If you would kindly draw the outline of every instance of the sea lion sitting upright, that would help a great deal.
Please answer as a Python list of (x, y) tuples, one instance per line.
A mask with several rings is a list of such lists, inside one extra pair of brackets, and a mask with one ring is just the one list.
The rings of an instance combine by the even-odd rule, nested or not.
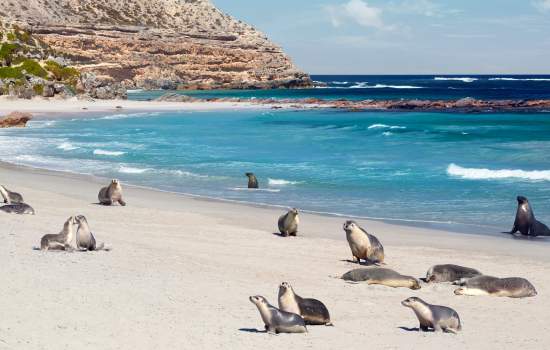
[(104, 250), (104, 243), (101, 243), (98, 247), (94, 236), (90, 230), (86, 217), (82, 215), (78, 215), (75, 219), (78, 226), (76, 234), (76, 245), (77, 249), (91, 251), (100, 250)]
[(248, 178), (248, 188), (251, 189), (258, 189), (259, 187), (259, 185), (256, 177), (254, 174), (254, 173), (249, 172), (245, 174)]
[(286, 237), (290, 235), (291, 236), (296, 236), (298, 231), (298, 226), (300, 221), (299, 218), (299, 214), (297, 209), (293, 208), (285, 214), (280, 217), (278, 221), (278, 227), (280, 232), (282, 236)]
[(387, 268), (371, 267), (369, 268), (362, 268), (351, 270), (344, 274), (341, 278), (347, 281), (356, 282), (366, 282), (370, 285), (373, 284), (377, 284), (395, 288), (402, 287), (408, 288), (416, 290), (421, 288), (419, 281), (414, 277), (402, 275), (395, 271)]
[(370, 234), (359, 226), (355, 221), (346, 221), (343, 226), (343, 228), (346, 233), (346, 237), (353, 255), (353, 261), (360, 263), (361, 259), (367, 260), (367, 263), (373, 263), (375, 264), (384, 262), (384, 251), (383, 247), (379, 241), (375, 236)]
[(8, 204), (17, 203), (23, 203), (24, 201), (22, 195), (18, 193), (10, 191), (5, 187), (2, 185), (0, 185), (0, 193), (4, 199), (4, 203)]
[(523, 278), (514, 277), (510, 278), (500, 278), (482, 275), (468, 279), (463, 279), (456, 284), (462, 286), (453, 292), (457, 295), (466, 295), (473, 296), (488, 295), (500, 297), (509, 297), (514, 298), (533, 297), (537, 295), (537, 292), (534, 286), (527, 280)]
[(518, 196), (517, 198), (518, 206), (515, 219), (513, 228), (509, 233), (514, 234), (519, 231), (522, 235), (527, 236), (550, 236), (550, 229), (544, 224), (535, 219), (534, 213), (527, 198), (523, 196)]
[(437, 332), (440, 331), (453, 333), (455, 334), (462, 329), (461, 322), (458, 313), (449, 307), (429, 304), (417, 297), (409, 297), (400, 303), (404, 306), (413, 309), (420, 323), (419, 328), (420, 331), (426, 331), (430, 328)]
[(113, 179), (110, 184), (110, 185), (101, 189), (98, 195), (98, 199), (101, 205), (112, 205), (118, 203), (125, 207), (126, 203), (122, 198), (122, 188), (120, 183), (118, 179)]
[(7, 213), (20, 214), (26, 214), (35, 215), (35, 212), (33, 208), (27, 204), (23, 203), (18, 203), (14, 204), (10, 204), (6, 205), (0, 207), (0, 211), (3, 211)]
[(308, 298), (302, 298), (294, 293), (292, 286), (287, 282), (283, 282), (279, 287), (278, 301), (280, 310), (297, 314), (301, 316), (307, 325), (319, 325), (334, 326), (331, 322), (329, 312), (325, 305), (319, 300)]
[(446, 282), (453, 282), (458, 281), (464, 278), (470, 278), (481, 275), (483, 274), (476, 269), (450, 264), (445, 264), (443, 265), (434, 265), (427, 271), (426, 276), (426, 282), (430, 283), (431, 282), (437, 283)]
[(73, 250), (71, 243), (74, 236), (74, 230), (73, 225), (75, 225), (76, 221), (74, 216), (70, 216), (64, 224), (63, 230), (58, 234), (50, 234), (44, 235), (41, 239), (41, 250), (48, 251), (49, 249), (62, 250)]
[(263, 296), (251, 296), (249, 299), (252, 303), (256, 305), (264, 322), (266, 331), (273, 334), (284, 333), (306, 333), (307, 331), (306, 325), (304, 320), (300, 315), (283, 311), (278, 309), (271, 305), (269, 303)]

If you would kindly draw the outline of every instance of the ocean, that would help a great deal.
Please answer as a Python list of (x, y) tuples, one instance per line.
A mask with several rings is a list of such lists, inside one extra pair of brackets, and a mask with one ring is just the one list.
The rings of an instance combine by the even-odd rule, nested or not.
[[(309, 211), (392, 221), (399, 223), (492, 234), (511, 229), (514, 219), (517, 194), (529, 197), (538, 219), (550, 223), (550, 113), (500, 113), (482, 114), (317, 110), (258, 110), (145, 113), (124, 113), (86, 118), (39, 120), (30, 122), (27, 129), (0, 129), (0, 160), (24, 165), (121, 179), (125, 183), (209, 197), (298, 208)], [(488, 99), (521, 99), (550, 98), (550, 76), (465, 76), (314, 76), (315, 80), (327, 82), (328, 88), (266, 91), (201, 91), (184, 93), (201, 97), (286, 98), (315, 97), (337, 99), (395, 99), (399, 98), (450, 99), (469, 97)], [(247, 190), (245, 172), (255, 172), (262, 188), (258, 191)], [(146, 100), (165, 93), (160, 91), (146, 92), (135, 91), (129, 98)]]

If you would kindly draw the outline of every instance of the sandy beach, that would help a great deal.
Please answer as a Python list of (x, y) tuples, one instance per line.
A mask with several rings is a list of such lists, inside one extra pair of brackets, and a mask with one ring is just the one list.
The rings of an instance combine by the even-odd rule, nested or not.
[[(335, 278), (358, 265), (346, 261), (352, 257), (342, 229), (343, 218), (303, 214), (299, 237), (287, 239), (274, 235), (281, 209), (222, 202), (125, 186), (126, 207), (103, 207), (96, 204), (98, 190), (108, 180), (1, 164), (0, 169), (2, 184), (21, 193), (37, 212), (36, 216), (2, 215), (0, 258), (4, 271), (0, 287), (0, 349), (56, 349), (67, 348), (90, 349), (192, 349), (242, 348), (251, 349), (310, 348), (332, 349), (365, 346), (375, 349), (447, 348), (544, 349), (550, 341), (550, 327), (546, 321), (550, 289), (548, 242), (454, 233), (365, 221), (360, 223), (380, 239), (385, 246), (387, 266), (404, 274), (422, 278), (432, 264), (452, 263), (473, 267), (487, 274), (503, 277), (518, 276), (528, 278), (540, 293), (534, 298), (459, 297), (453, 294), (454, 286), (445, 284), (427, 285), (416, 291), (361, 284), (350, 284)], [(247, 300), (250, 295), (263, 295), (276, 306), (278, 284), (283, 281), (291, 282), (299, 295), (321, 299), (329, 308), (335, 327), (310, 326), (308, 334), (274, 336), (263, 333), (263, 325), (256, 307)], [(97, 240), (113, 249), (108, 252), (47, 253), (34, 250), (43, 234), (59, 232), (67, 217), (78, 214), (86, 215)], [(400, 305), (400, 300), (416, 295), (430, 303), (450, 306), (459, 312), (464, 328), (460, 335), (427, 333), (405, 330), (419, 326), (412, 311)]]

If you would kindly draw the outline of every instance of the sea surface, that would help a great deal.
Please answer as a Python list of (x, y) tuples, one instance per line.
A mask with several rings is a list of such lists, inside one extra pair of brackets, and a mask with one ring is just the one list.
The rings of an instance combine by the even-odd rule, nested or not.
[[(456, 227), (478, 233), (496, 234), (512, 227), (516, 206), (515, 196), (528, 196), (539, 220), (550, 223), (550, 113), (506, 113), (478, 114), (401, 112), (351, 112), (332, 110), (273, 110), (259, 109), (200, 112), (130, 113), (90, 117), (31, 121), (27, 129), (0, 129), (0, 160), (13, 163), (120, 179), (124, 182), (170, 191), (248, 202), (271, 204), (319, 212), (396, 221), (405, 224)], [(230, 92), (192, 92), (200, 96), (308, 97), (353, 98), (426, 98), (435, 99), (465, 97), (488, 98), (550, 98), (550, 77), (442, 77), (462, 80), (446, 80), (424, 77), (326, 77), (313, 77), (339, 87), (324, 89)], [(247, 190), (244, 172), (256, 172), (262, 189), (255, 191)], [(147, 99), (164, 92), (133, 92), (131, 99)], [(400, 87), (370, 87), (377, 84)], [(2, 183), (9, 184), (9, 179), (1, 179)], [(353, 87), (362, 83), (369, 87)]]

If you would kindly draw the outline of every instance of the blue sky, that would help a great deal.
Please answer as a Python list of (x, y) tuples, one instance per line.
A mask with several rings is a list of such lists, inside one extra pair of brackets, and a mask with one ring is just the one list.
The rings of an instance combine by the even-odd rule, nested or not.
[(220, 9), (256, 27), (285, 49), (299, 67), (312, 74), (460, 74), (521, 73), (550, 74), (550, 0), (351, 0), (280, 0), (270, 1), (248, 0), (212, 0)]

